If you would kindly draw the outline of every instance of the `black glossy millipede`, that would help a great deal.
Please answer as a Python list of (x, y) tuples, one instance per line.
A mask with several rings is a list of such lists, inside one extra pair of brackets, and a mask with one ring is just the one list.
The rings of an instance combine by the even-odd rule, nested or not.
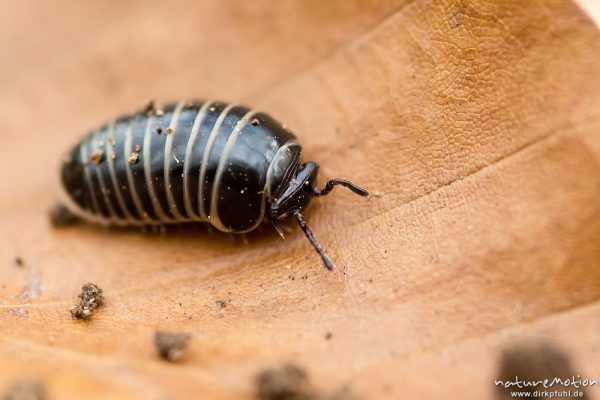
[(119, 118), (87, 135), (70, 152), (61, 169), (62, 202), (70, 211), (84, 220), (105, 225), (158, 225), (174, 223), (205, 222), (223, 232), (242, 233), (253, 230), (267, 217), (283, 238), (278, 221), (293, 216), (323, 261), (326, 268), (332, 270), (333, 266), (304, 220), (303, 213), (313, 197), (326, 195), (337, 185), (345, 186), (358, 195), (367, 196), (366, 190), (343, 179), (331, 179), (322, 190), (316, 187), (319, 165), (311, 161), (300, 164), (301, 147), (292, 133), (283, 125), (266, 114), (237, 105), (210, 101), (185, 101), (159, 108), (150, 103), (143, 111)]

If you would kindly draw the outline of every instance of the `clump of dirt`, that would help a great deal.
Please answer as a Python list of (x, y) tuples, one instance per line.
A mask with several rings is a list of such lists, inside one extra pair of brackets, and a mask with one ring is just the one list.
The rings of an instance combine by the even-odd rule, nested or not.
[(254, 118), (251, 122), (252, 125), (255, 126), (259, 125), (260, 123), (260, 121), (256, 118)]
[(187, 351), (190, 338), (190, 335), (182, 332), (162, 331), (156, 331), (154, 341), (155, 346), (160, 356), (164, 359), (173, 362), (182, 358)]
[(262, 400), (314, 400), (318, 398), (316, 390), (313, 387), (305, 370), (295, 364), (287, 363), (279, 367), (266, 369), (258, 373), (256, 377), (256, 398)]
[(92, 316), (94, 312), (103, 302), (103, 292), (100, 287), (93, 283), (87, 283), (82, 286), (82, 290), (79, 295), (80, 303), (70, 309), (73, 318), (80, 319), (86, 319)]
[(280, 366), (268, 368), (261, 371), (257, 374), (255, 379), (256, 389), (256, 398), (260, 400), (361, 400), (362, 398), (352, 388), (349, 384), (337, 387), (334, 391), (319, 391), (313, 386), (305, 369), (293, 363), (286, 363)]
[(45, 387), (41, 382), (34, 380), (22, 380), (14, 383), (8, 390), (1, 398), (3, 400), (43, 400), (47, 399), (47, 396)]
[(65, 207), (61, 204), (57, 204), (49, 210), (48, 214), (50, 222), (53, 227), (59, 227), (71, 225), (77, 222), (78, 218)]

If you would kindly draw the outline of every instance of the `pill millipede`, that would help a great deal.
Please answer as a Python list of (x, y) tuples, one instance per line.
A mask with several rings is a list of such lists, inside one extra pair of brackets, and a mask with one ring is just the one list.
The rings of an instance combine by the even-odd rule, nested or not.
[(179, 224), (193, 222), (207, 223), (223, 232), (243, 233), (255, 230), (266, 218), (283, 238), (280, 221), (293, 217), (330, 271), (333, 265), (315, 238), (303, 215), (313, 198), (326, 195), (338, 184), (361, 196), (368, 196), (366, 190), (344, 179), (330, 179), (321, 190), (316, 186), (320, 166), (311, 160), (300, 164), (301, 147), (295, 135), (279, 122), (268, 115), (239, 105), (217, 101), (199, 100), (169, 104), (159, 108), (152, 102), (139, 112), (118, 118), (85, 136), (69, 153), (61, 168), (62, 203), (74, 214), (86, 221), (99, 224), (121, 226)]

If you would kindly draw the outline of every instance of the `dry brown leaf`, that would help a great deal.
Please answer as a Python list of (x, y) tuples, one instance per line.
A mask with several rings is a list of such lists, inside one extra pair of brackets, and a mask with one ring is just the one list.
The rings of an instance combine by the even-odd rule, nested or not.
[[(0, 248), (4, 263), (0, 271), (0, 391), (25, 374), (44, 381), (51, 398), (251, 398), (254, 375), (263, 367), (290, 360), (305, 366), (319, 389), (332, 391), (346, 382), (367, 398), (490, 398), (500, 353), (507, 342), (540, 336), (563, 346), (578, 373), (598, 379), (600, 318), (600, 34), (578, 7), (568, 2), (416, 1), (240, 2), (83, 2), (64, 0), (60, 4), (27, 1), (0, 15), (5, 34), (0, 37), (3, 145), (1, 151)], [(249, 245), (226, 236), (184, 232), (160, 236), (79, 226), (60, 230), (50, 228), (45, 215), (54, 198), (54, 179), (61, 154), (81, 134), (109, 117), (136, 108), (149, 98), (170, 99), (202, 96), (247, 102), (283, 120), (299, 135), (307, 157), (321, 162), (323, 177), (348, 176), (374, 194), (365, 201), (341, 190), (317, 203), (306, 217), (339, 268), (327, 274), (299, 231), (283, 241), (274, 233), (250, 235)], [(157, 359), (151, 341), (156, 329), (186, 331), (193, 337), (185, 364), (171, 365)], [(69, 310), (83, 282), (96, 282), (104, 289), (105, 303), (87, 324), (71, 320)], [(25, 261), (22, 269), (10, 265), (17, 255)]]

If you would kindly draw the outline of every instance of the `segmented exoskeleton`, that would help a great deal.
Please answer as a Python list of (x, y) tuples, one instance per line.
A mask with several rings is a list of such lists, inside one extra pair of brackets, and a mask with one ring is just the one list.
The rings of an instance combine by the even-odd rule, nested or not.
[(309, 204), (312, 197), (326, 194), (338, 183), (361, 195), (368, 195), (367, 191), (345, 180), (338, 179), (330, 180), (322, 191), (315, 187), (319, 167), (315, 162), (300, 163), (301, 147), (288, 129), (268, 115), (242, 106), (215, 101), (185, 101), (159, 108), (152, 105), (135, 114), (119, 118), (84, 137), (70, 153), (61, 170), (65, 206), (75, 214), (86, 220), (107, 225), (143, 225), (197, 222), (205, 222), (224, 232), (241, 233), (253, 230), (267, 217), (281, 234), (277, 221), (294, 216), (328, 268), (333, 268), (303, 218), (302, 212)]

